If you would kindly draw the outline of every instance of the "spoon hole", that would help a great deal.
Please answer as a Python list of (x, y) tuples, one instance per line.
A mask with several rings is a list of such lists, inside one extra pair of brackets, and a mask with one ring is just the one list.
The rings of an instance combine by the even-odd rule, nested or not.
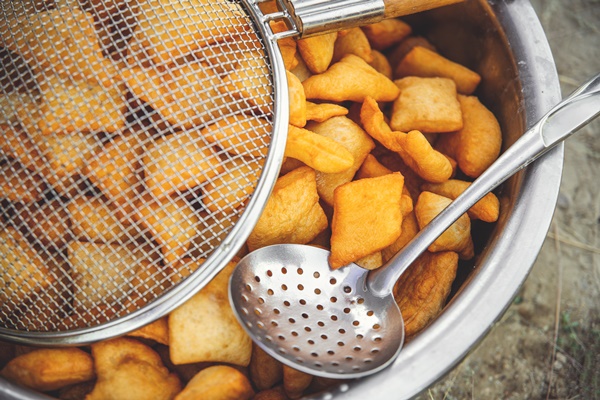
[(363, 304), (364, 302), (364, 298), (359, 298), (357, 301), (358, 304)]
[(354, 370), (352, 371), (359, 371), (360, 369), (360, 367), (356, 366), (355, 365), (352, 369)]
[(241, 298), (242, 298), (243, 302), (247, 303), (248, 301), (248, 297), (246, 295), (242, 295)]
[(308, 319), (309, 318), (308, 314), (304, 313), (301, 314), (303, 318)]
[(258, 300), (257, 300), (259, 304), (264, 304), (265, 300), (261, 297), (259, 297)]
[(361, 334), (357, 334), (356, 337), (358, 339), (362, 339), (365, 337)]
[(318, 272), (314, 272), (313, 275), (314, 278), (318, 278), (320, 277), (320, 273)]
[(360, 346), (356, 346), (352, 349), (357, 352), (361, 351), (361, 347)]
[(297, 346), (293, 346), (292, 349), (297, 352), (301, 351), (299, 350), (301, 349)]
[(287, 291), (288, 288), (287, 285), (283, 284), (281, 286), (282, 290)]
[(280, 310), (276, 308), (275, 309), (274, 307), (273, 312), (278, 315), (280, 314)]
[(337, 282), (337, 281), (335, 278), (331, 278), (329, 282), (330, 282), (331, 285), (335, 285)]
[(340, 341), (338, 341), (337, 344), (338, 346), (342, 347), (346, 344), (344, 342)]
[(332, 366), (337, 367), (339, 366), (339, 363), (335, 361), (331, 363)]
[(304, 271), (303, 270), (302, 268), (298, 268), (297, 271), (298, 275), (302, 275)]
[(338, 320), (338, 317), (335, 315), (331, 315), (331, 320), (336, 321)]
[(283, 335), (279, 335), (278, 338), (279, 340), (284, 341), (285, 341), (285, 337)]
[(317, 288), (315, 290), (314, 288), (314, 293), (318, 295), (321, 294), (321, 290)]
[(364, 362), (366, 364), (368, 364), (372, 363), (373, 360), (371, 359), (365, 359)]
[(254, 279), (256, 282), (260, 282), (260, 277), (259, 276), (255, 276)]
[(315, 367), (320, 368), (322, 367), (322, 363), (318, 362), (316, 362), (314, 363)]
[(277, 325), (279, 324), (275, 321), (271, 321), (271, 325), (275, 327), (279, 326)]
[(289, 307), (291, 304), (289, 301), (285, 300), (284, 303), (285, 306)]
[(282, 267), (281, 271), (283, 275), (287, 274), (288, 271), (287, 270), (285, 267)]
[(382, 340), (382, 338), (380, 337), (374, 337), (373, 340), (375, 342), (381, 342)]
[(299, 302), (301, 305), (306, 305), (306, 300), (302, 299), (300, 299)]
[(353, 360), (353, 357), (351, 356), (347, 356), (346, 355), (345, 360), (349, 362)]
[(320, 321), (317, 322), (318, 326), (323, 327), (325, 326), (324, 322)]
[(350, 308), (344, 308), (343, 312), (347, 314), (350, 313), (351, 309), (350, 311)]
[(371, 354), (375, 354), (379, 353), (380, 350), (376, 348), (371, 350)]
[(304, 362), (304, 360), (302, 358), (298, 357), (295, 359), (297, 363), (303, 364)]
[(345, 329), (341, 328), (337, 331), (341, 334), (345, 334), (346, 333)]
[(304, 330), (307, 332), (311, 332), (313, 330), (309, 327), (307, 326), (303, 328), (305, 329)]
[(297, 337), (299, 335), (298, 332), (294, 331), (291, 331), (292, 336)]
[(350, 286), (344, 286), (343, 291), (348, 294), (349, 292), (350, 294), (352, 290)]
[(335, 297), (331, 297), (330, 300), (332, 303), (336, 303), (337, 302), (337, 298)]
[(267, 292), (267, 294), (272, 296), (274, 293), (275, 292), (271, 289), (268, 289)]
[(321, 338), (325, 340), (328, 339), (327, 335), (323, 334), (322, 333)]
[(310, 338), (307, 342), (308, 344), (313, 345), (316, 343), (311, 339)]
[(355, 326), (359, 326), (360, 324), (361, 323), (357, 320), (356, 320), (352, 322), (352, 325)]
[(382, 327), (378, 324), (374, 324), (373, 327), (374, 330), (378, 330)]
[(267, 270), (266, 272), (267, 276), (271, 277), (273, 276), (273, 272), (271, 270)]
[(298, 284), (297, 287), (300, 291), (304, 290), (304, 286), (302, 284)]
[(247, 283), (245, 287), (246, 289), (246, 290), (250, 292), (252, 291), (252, 287), (248, 284)]
[(336, 353), (332, 350), (329, 350), (326, 352), (330, 355), (334, 355)]
[(279, 353), (283, 355), (287, 353), (286, 352), (283, 348), (280, 348), (278, 351)]
[(319, 310), (321, 311), (325, 308), (321, 305), (319, 304), (315, 307)]
[(296, 322), (294, 318), (290, 318), (287, 320), (291, 323), (295, 323)]
[(368, 311), (367, 312), (367, 316), (373, 316), (374, 314), (375, 313), (371, 310), (370, 310)]
[(311, 356), (316, 357), (318, 357), (318, 353), (314, 352), (311, 352)]

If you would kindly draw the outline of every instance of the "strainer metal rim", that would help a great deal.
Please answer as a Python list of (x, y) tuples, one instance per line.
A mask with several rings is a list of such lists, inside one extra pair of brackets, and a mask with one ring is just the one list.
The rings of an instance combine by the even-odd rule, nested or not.
[(289, 102), (287, 80), (282, 56), (277, 46), (277, 38), (267, 26), (265, 17), (254, 0), (239, 0), (243, 5), (245, 10), (250, 17), (263, 42), (267, 57), (270, 63), (274, 102), (273, 107), (273, 128), (269, 149), (256, 187), (243, 213), (218, 248), (216, 248), (203, 264), (186, 279), (158, 298), (136, 311), (114, 320), (91, 327), (61, 332), (47, 332), (21, 331), (0, 327), (0, 340), (6, 340), (26, 345), (71, 346), (88, 344), (122, 335), (142, 327), (169, 313), (189, 299), (211, 281), (214, 277), (235, 255), (245, 242), (258, 220), (275, 184), (284, 156), (289, 116)]

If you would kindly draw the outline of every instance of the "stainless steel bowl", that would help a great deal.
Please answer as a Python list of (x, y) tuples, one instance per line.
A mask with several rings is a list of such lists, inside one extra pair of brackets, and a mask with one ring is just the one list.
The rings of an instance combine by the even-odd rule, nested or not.
[[(312, 399), (364, 399), (373, 396), (383, 399), (406, 399), (419, 394), (454, 367), (486, 334), (507, 308), (526, 278), (539, 252), (550, 225), (558, 195), (563, 159), (563, 147), (559, 146), (503, 185), (498, 193), (502, 209), (501, 218), (491, 231), (482, 225), (476, 233), (479, 255), (475, 264), (463, 265), (450, 302), (437, 320), (407, 345), (391, 367), (371, 377), (342, 384), (327, 392), (308, 397)], [(409, 21), (416, 31), (428, 37), (446, 55), (470, 67), (482, 75), (483, 82), (477, 94), (497, 116), (504, 132), (504, 146), (508, 146), (547, 111), (560, 100), (560, 88), (553, 58), (542, 28), (529, 1), (469, 0), (460, 4), (414, 16)], [(38, 399), (47, 397), (19, 387), (0, 378), (0, 399)]]

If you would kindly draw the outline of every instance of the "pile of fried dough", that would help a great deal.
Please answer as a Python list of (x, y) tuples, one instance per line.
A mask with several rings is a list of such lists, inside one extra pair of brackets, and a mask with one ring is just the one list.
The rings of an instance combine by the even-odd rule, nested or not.
[[(193, 57), (203, 49), (214, 48), (214, 37), (253, 36), (239, 27), (248, 24), (228, 1), (186, 0), (85, 0), (78, 4), (60, 0), (50, 9), (40, 0), (28, 0), (27, 14), (0, 23), (0, 45), (20, 59), (38, 96), (34, 101), (18, 92), (2, 93), (0, 184), (1, 191), (0, 271), (0, 314), (21, 329), (36, 329), (40, 323), (68, 326), (68, 315), (60, 321), (44, 317), (43, 309), (66, 307), (56, 299), (71, 298), (70, 310), (90, 312), (90, 319), (110, 319), (116, 303), (124, 310), (139, 307), (202, 266), (202, 245), (213, 246), (220, 238), (195, 235), (222, 211), (240, 209), (250, 196), (268, 147), (271, 92), (267, 68), (258, 64), (260, 45), (231, 43), (235, 61), (219, 53)], [(397, 18), (369, 25), (303, 39), (286, 38), (279, 41), (289, 85), (290, 121), (283, 168), (263, 212), (238, 257), (268, 245), (283, 243), (308, 244), (330, 249), (330, 268), (341, 268), (353, 262), (368, 270), (376, 269), (395, 254), (491, 164), (501, 152), (502, 134), (496, 118), (474, 95), (481, 77), (475, 72), (446, 58), (425, 38), (413, 34), (411, 27)], [(37, 348), (0, 343), (0, 376), (61, 399), (159, 399), (268, 400), (292, 399), (327, 389), (337, 381), (314, 377), (281, 364), (252, 343), (233, 315), (227, 295), (229, 277), (236, 265), (236, 258), (196, 295), (167, 316), (124, 337), (75, 348)], [(403, 315), (409, 340), (439, 316), (450, 293), (461, 261), (475, 257), (471, 223), (493, 223), (499, 218), (499, 199), (489, 193), (441, 235), (398, 281), (394, 293)], [(136, 297), (122, 287), (137, 288), (161, 282)], [(70, 297), (58, 293), (66, 289), (61, 274), (77, 288)], [(151, 124), (152, 129), (131, 125), (131, 113)], [(47, 260), (50, 255), (63, 254), (65, 265), (53, 265)], [(287, 31), (284, 21), (270, 22), (273, 32)], [(265, 12), (276, 11), (275, 1), (260, 4)], [(106, 298), (111, 307), (98, 307)]]

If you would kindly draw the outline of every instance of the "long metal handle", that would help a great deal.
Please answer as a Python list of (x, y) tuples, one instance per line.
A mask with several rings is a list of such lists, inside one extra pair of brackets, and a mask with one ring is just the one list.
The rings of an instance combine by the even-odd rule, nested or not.
[(511, 176), (567, 138), (600, 114), (600, 73), (587, 82), (551, 110), (504, 153), (477, 179), (457, 198), (422, 230), (399, 252), (382, 267), (370, 273), (367, 282), (370, 291), (379, 296), (384, 296), (389, 294), (398, 278), (444, 231), (479, 200)]
[(384, 19), (402, 16), (439, 7), (464, 1), (465, 0), (279, 0), (281, 5), (286, 11), (293, 22), (302, 38), (329, 32), (337, 31), (380, 21)]

